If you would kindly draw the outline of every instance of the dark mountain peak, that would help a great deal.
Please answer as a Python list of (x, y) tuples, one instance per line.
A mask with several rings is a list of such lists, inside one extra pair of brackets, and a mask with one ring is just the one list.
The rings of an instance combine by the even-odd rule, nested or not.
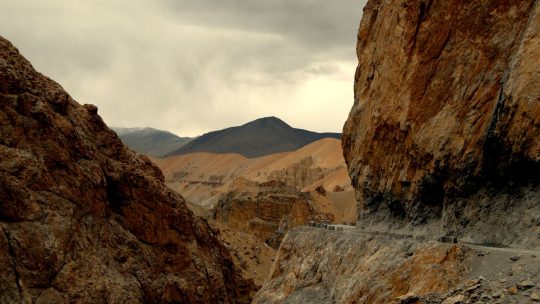
[(292, 127), (282, 120), (274, 116), (270, 116), (268, 117), (260, 118), (253, 121), (247, 123), (242, 126), (242, 127), (246, 126), (277, 126), (289, 128), (293, 128)]
[(211, 132), (205, 134), (194, 140), (168, 155), (178, 155), (199, 152), (222, 153), (237, 153), (249, 158), (253, 158), (276, 153), (292, 151), (296, 150), (312, 142), (328, 137), (341, 139), (340, 133), (318, 133), (300, 129), (293, 128), (285, 122), (277, 117), (272, 116), (258, 119), (239, 126)]

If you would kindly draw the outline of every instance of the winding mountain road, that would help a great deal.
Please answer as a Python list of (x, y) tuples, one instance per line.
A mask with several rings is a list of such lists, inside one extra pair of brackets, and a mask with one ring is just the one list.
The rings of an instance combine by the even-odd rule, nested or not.
[[(459, 241), (459, 239), (454, 237), (446, 237), (447, 240), (451, 240), (454, 239), (455, 241), (440, 241), (442, 238), (435, 238), (424, 235), (419, 235), (401, 234), (385, 232), (372, 231), (360, 230), (357, 226), (338, 224), (310, 223), (308, 227), (315, 229), (323, 229), (336, 232), (337, 233), (358, 234), (369, 235), (377, 235), (397, 239), (415, 239), (418, 241), (429, 242), (427, 241), (443, 243), (453, 243), (463, 245), (478, 250), (488, 250), (497, 252), (501, 252), (517, 254), (527, 254), (540, 256), (540, 250), (519, 248), (505, 247), (490, 246), (483, 244), (478, 244)], [(321, 225), (319, 227), (315, 225)]]

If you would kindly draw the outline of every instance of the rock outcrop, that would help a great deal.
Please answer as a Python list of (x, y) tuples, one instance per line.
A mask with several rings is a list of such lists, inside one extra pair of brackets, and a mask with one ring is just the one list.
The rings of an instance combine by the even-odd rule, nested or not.
[(98, 110), (94, 105), (79, 105), (55, 82), (35, 71), (29, 62), (7, 40), (0, 38), (0, 303), (249, 303), (254, 284), (241, 278), (232, 263), (228, 250), (216, 238), (215, 233), (205, 221), (193, 216), (186, 206), (182, 197), (165, 187), (162, 172), (146, 158), (127, 149), (97, 114)]
[(338, 303), (393, 303), (396, 298), (411, 293), (422, 295), (446, 291), (464, 278), (467, 269), (471, 268), (472, 250), (456, 245), (425, 244), (410, 240), (402, 240), (398, 241), (380, 236), (346, 234), (319, 229), (297, 228), (287, 234), (280, 247), (268, 282), (257, 295), (253, 303), (310, 303), (315, 304)]
[(350, 175), (360, 201), (359, 224), (366, 228), (422, 230), (432, 233), (456, 235), (473, 242), (539, 248), (540, 242), (540, 115), (540, 4), (532, 0), (492, 1), (443, 1), (421, 0), (402, 2), (383, 0), (370, 0), (366, 6), (358, 34), (357, 52), (359, 63), (355, 78), (355, 100), (343, 133), (343, 148)]
[[(299, 162), (291, 164), (289, 167), (278, 170), (275, 170), (269, 173), (268, 180), (276, 180), (281, 181), (288, 185), (296, 188), (302, 190), (314, 184), (320, 184), (316, 182), (323, 181), (327, 177), (344, 168), (345, 167), (326, 168), (313, 165), (314, 161), (312, 157), (308, 156), (300, 160)], [(312, 187), (316, 189), (316, 186)]]
[(374, 235), (350, 229), (341, 232), (314, 228), (300, 227), (292, 230), (286, 235), (279, 249), (268, 281), (257, 294), (253, 303), (337, 304), (364, 303), (428, 304), (509, 303), (537, 303), (540, 292), (540, 268), (539, 257), (526, 250), (515, 250), (469, 246), (461, 244), (443, 244), (430, 241), (422, 242), (414, 238), (400, 239), (384, 235)]
[(277, 249), (282, 237), (288, 229), (306, 224), (311, 220), (317, 221), (332, 220), (332, 215), (324, 213), (314, 205), (308, 193), (302, 193), (292, 187), (286, 186), (283, 182), (272, 181), (261, 184), (250, 191), (235, 190), (223, 195), (219, 200), (214, 210), (214, 219), (219, 222), (227, 224), (230, 228), (255, 235)]
[(222, 240), (231, 253), (233, 263), (240, 269), (244, 277), (253, 279), (258, 288), (267, 280), (276, 254), (276, 250), (265, 243), (259, 238), (250, 233), (231, 229), (226, 225), (215, 221), (209, 220), (209, 224), (214, 228), (219, 230), (219, 239)]

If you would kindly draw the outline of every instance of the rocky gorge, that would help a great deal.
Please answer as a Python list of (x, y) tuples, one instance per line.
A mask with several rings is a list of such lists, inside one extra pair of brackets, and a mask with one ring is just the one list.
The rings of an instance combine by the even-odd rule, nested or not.
[[(341, 143), (336, 138), (315, 142), (298, 150), (249, 160), (239, 155), (202, 153), (178, 156), (159, 162), (163, 172), (148, 158), (125, 147), (99, 116), (97, 106), (77, 104), (58, 84), (36, 71), (11, 43), (0, 37), (0, 303), (347, 303), (454, 304), (477, 303), (540, 303), (540, 62), (540, 7), (536, 0), (487, 1), (431, 0), (392, 1), (368, 0), (357, 36), (358, 67), (354, 79), (354, 102), (343, 130), (342, 146), (347, 168), (331, 147)], [(192, 214), (182, 194), (215, 206), (209, 220)], [(345, 223), (353, 213), (357, 225), (305, 226), (307, 222), (328, 222), (339, 217)], [(357, 198), (357, 212), (351, 212), (346, 191), (350, 181)]]
[(277, 249), (285, 232), (292, 228), (306, 225), (310, 220), (319, 222), (326, 221), (331, 222), (334, 216), (315, 204), (309, 193), (303, 193), (292, 187), (288, 186), (283, 182), (271, 181), (253, 186), (253, 191), (238, 190), (222, 195), (214, 209), (213, 220), (226, 224), (233, 229), (250, 233), (256, 236)]

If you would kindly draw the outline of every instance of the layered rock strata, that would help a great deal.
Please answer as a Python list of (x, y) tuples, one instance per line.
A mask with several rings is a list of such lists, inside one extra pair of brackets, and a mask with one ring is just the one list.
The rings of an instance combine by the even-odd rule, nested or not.
[(181, 193), (188, 202), (196, 205), (205, 206), (213, 205), (219, 195), (238, 188), (236, 181), (240, 178), (260, 183), (276, 180), (281, 181), (304, 192), (310, 191), (319, 186), (324, 186), (328, 191), (337, 187), (346, 191), (352, 190), (351, 184), (344, 161), (340, 140), (330, 138), (326, 138), (307, 145), (296, 151), (269, 155), (253, 159), (249, 159), (237, 154), (226, 154), (196, 153), (153, 160), (163, 171), (167, 185), (177, 192)]
[(343, 131), (343, 148), (350, 175), (360, 201), (359, 222), (364, 228), (420, 230), (458, 236), (473, 242), (536, 248), (540, 248), (540, 165), (540, 11), (540, 5), (534, 0), (491, 1), (442, 1), (420, 0), (401, 2), (382, 0), (370, 0), (366, 6), (358, 34), (357, 52), (359, 63), (355, 78), (355, 101)]
[(261, 184), (250, 191), (244, 191), (247, 189), (235, 190), (223, 195), (219, 200), (214, 210), (214, 219), (219, 222), (227, 224), (231, 228), (241, 231), (250, 233), (277, 248), (282, 237), (288, 229), (306, 224), (310, 220), (317, 221), (332, 220), (332, 215), (324, 213), (315, 206), (310, 197), (309, 193), (302, 193), (292, 187), (286, 186), (283, 182), (272, 181)]
[(193, 216), (186, 206), (182, 197), (165, 187), (162, 172), (146, 158), (126, 148), (117, 136), (102, 121), (95, 106), (78, 104), (58, 84), (37, 72), (7, 40), (0, 38), (0, 303), (248, 303), (254, 287), (253, 283), (242, 279), (233, 265), (228, 250), (216, 238), (215, 233), (206, 222)]

